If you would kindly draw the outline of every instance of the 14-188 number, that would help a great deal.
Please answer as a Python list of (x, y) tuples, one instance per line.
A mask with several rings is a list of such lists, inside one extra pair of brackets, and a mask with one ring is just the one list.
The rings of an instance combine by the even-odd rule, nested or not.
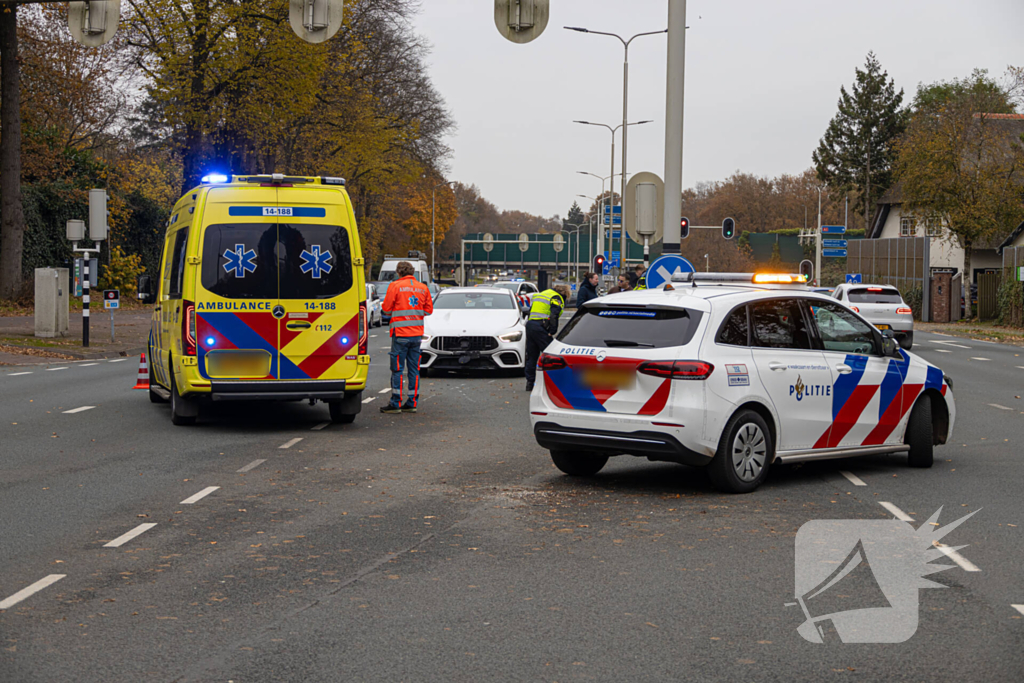
[(306, 310), (335, 310), (335, 302), (306, 302), (305, 305)]

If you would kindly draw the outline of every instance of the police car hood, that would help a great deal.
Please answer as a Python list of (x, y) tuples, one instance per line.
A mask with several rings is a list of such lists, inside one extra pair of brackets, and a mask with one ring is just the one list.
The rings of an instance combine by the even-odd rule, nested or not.
[(425, 333), (432, 336), (495, 336), (505, 332), (521, 323), (520, 313), (514, 309), (485, 310), (475, 309), (445, 309), (436, 311), (425, 318)]

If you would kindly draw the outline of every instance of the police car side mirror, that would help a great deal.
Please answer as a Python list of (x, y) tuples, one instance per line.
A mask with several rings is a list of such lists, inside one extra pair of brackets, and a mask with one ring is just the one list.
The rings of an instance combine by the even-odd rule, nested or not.
[(884, 330), (881, 332), (883, 356), (897, 358), (902, 358), (899, 345), (892, 330)]
[(152, 280), (149, 275), (140, 275), (137, 279), (137, 293), (138, 299), (144, 303), (148, 303), (153, 299)]

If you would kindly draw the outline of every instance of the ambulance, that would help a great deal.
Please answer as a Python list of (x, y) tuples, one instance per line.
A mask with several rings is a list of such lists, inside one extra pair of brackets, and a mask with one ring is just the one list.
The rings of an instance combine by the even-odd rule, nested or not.
[(342, 178), (274, 175), (227, 176), (211, 174), (176, 202), (167, 225), (160, 274), (156, 282), (146, 274), (139, 278), (139, 299), (154, 303), (149, 348), (150, 400), (170, 403), (173, 424), (193, 425), (203, 404), (232, 401), (326, 401), (332, 421), (351, 424), (360, 410), (370, 362), (364, 262), (351, 201)]

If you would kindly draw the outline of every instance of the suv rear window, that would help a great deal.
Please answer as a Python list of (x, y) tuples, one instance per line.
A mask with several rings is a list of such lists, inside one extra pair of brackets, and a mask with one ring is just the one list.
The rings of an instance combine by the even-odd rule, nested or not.
[(571, 320), (558, 336), (559, 341), (569, 345), (618, 348), (638, 347), (643, 348), (659, 348), (685, 345), (693, 338), (702, 316), (702, 312), (686, 309), (669, 309), (598, 307), (589, 306)]
[(876, 288), (865, 287), (861, 288), (851, 288), (848, 293), (848, 299), (851, 303), (880, 304), (898, 304), (903, 302), (902, 298), (898, 290), (890, 288)]

